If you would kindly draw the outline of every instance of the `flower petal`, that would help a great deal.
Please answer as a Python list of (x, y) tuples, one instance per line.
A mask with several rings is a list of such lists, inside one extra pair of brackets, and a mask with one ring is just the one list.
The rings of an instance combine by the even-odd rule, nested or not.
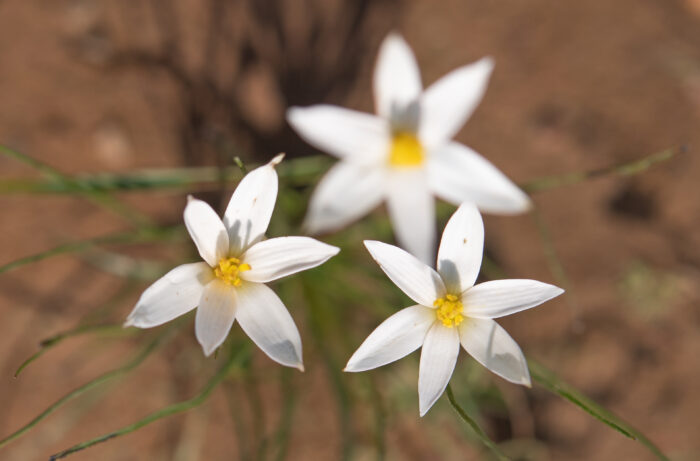
[(317, 105), (306, 108), (292, 107), (287, 112), (287, 119), (289, 123), (305, 141), (319, 149), (340, 158), (364, 164), (380, 162), (385, 159), (390, 139), (389, 127), (387, 121), (375, 115), (363, 113), (339, 107), (327, 105)]
[(402, 113), (413, 103), (417, 102), (422, 90), (420, 72), (413, 52), (401, 36), (395, 33), (391, 33), (384, 40), (380, 47), (375, 68), (373, 85), (375, 102), (377, 113), (382, 117), (389, 120)]
[(465, 308), (465, 312), (469, 317), (486, 318), (498, 318), (534, 307), (562, 294), (564, 290), (559, 287), (533, 280), (519, 279), (509, 279), (484, 282), (469, 289), (464, 293), (462, 298)]
[(426, 264), (432, 264), (435, 260), (435, 201), (428, 186), (425, 171), (417, 169), (402, 171), (394, 171), (388, 176), (387, 197), (387, 207), (396, 238), (399, 244)]
[(213, 280), (204, 289), (196, 315), (195, 322), (195, 330), (196, 336), (206, 356), (211, 355), (226, 339), (236, 316), (237, 304), (236, 290), (230, 286), (218, 280)]
[(419, 370), (419, 381), (418, 385), (420, 417), (424, 416), (444, 391), (452, 375), (457, 359), (459, 351), (459, 336), (457, 328), (448, 328), (436, 321), (428, 331), (425, 337), (421, 354)]
[(295, 237), (282, 237), (265, 240), (255, 244), (247, 250), (241, 258), (243, 262), (251, 266), (250, 270), (241, 272), (241, 278), (248, 281), (262, 283), (272, 281), (288, 275), (318, 266), (339, 252), (339, 248), (324, 243), (309, 237)]
[(480, 155), (471, 149), (458, 143), (453, 142), (439, 148), (432, 152), (428, 159), (428, 167), (429, 183), (433, 192), (441, 198), (451, 203), (459, 205), (464, 202), (470, 202), (476, 204), (481, 211), (486, 212), (504, 214), (513, 214), (525, 212), (532, 206), (529, 197), (493, 165)]
[(436, 320), (435, 313), (432, 309), (419, 305), (415, 305), (401, 310), (389, 317), (374, 330), (351, 357), (344, 371), (351, 372), (358, 372), (373, 369), (395, 361), (411, 353), (421, 346), (428, 330)]
[(473, 286), (478, 276), (482, 261), (484, 242), (484, 228), (481, 216), (477, 208), (472, 204), (466, 203), (461, 205), (448, 221), (444, 230), (438, 253), (438, 271), (450, 293), (458, 294)]
[(418, 304), (428, 307), (432, 307), (435, 300), (445, 295), (445, 288), (441, 279), (437, 272), (407, 252), (395, 246), (377, 241), (365, 240), (364, 243), (371, 255), (387, 275), (401, 290)]
[(346, 162), (339, 162), (331, 168), (318, 184), (311, 198), (307, 215), (303, 226), (311, 234), (333, 231), (345, 226), (369, 212), (380, 204), (384, 196), (384, 173), (381, 169), (364, 167)]
[(461, 128), (479, 104), (486, 90), (494, 64), (492, 58), (484, 58), (479, 61), (459, 68), (452, 71), (433, 84), (422, 94), (420, 102), (421, 112), (419, 135), (422, 142), (429, 146), (435, 146), (449, 141)]
[(273, 291), (265, 285), (257, 283), (244, 283), (238, 290), (239, 307), (237, 315), (240, 326), (253, 341), (273, 360), (283, 365), (297, 368), (303, 371), (301, 338), (295, 324), (286, 307)]
[(191, 237), (198, 249), (200, 255), (210, 266), (215, 267), (220, 259), (228, 255), (229, 243), (228, 235), (223, 223), (215, 211), (205, 202), (189, 196), (187, 205), (184, 211), (184, 220), (188, 231)]
[(143, 293), (124, 324), (125, 327), (132, 326), (140, 328), (148, 328), (158, 326), (186, 313), (195, 308), (198, 304), (205, 286), (210, 282), (213, 277), (212, 269), (204, 262), (181, 265), (173, 269), (156, 281), (148, 288)]
[(526, 360), (520, 348), (517, 344), (500, 325), (490, 319), (466, 318), (459, 327), (459, 334), (461, 343), (465, 350), (476, 360), (494, 373), (511, 382), (524, 385), (529, 387), (531, 382)]
[(224, 224), (228, 231), (230, 244), (230, 252), (232, 256), (238, 256), (251, 245), (261, 239), (268, 227), (277, 197), (278, 187), (278, 177), (274, 167), (282, 160), (282, 156), (278, 155), (269, 163), (254, 170), (247, 174), (241, 181), (234, 192), (229, 203), (224, 216)]

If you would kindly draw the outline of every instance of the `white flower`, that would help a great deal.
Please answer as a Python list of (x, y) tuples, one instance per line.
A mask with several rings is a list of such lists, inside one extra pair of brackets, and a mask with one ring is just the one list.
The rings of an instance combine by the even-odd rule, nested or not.
[(492, 59), (487, 58), (454, 70), (423, 91), (420, 74), (412, 51), (399, 35), (390, 34), (381, 45), (374, 74), (374, 94), (377, 115), (366, 114), (334, 106), (320, 105), (304, 108), (293, 107), (288, 110), (288, 122), (306, 141), (340, 159), (320, 182), (312, 196), (305, 226), (312, 233), (336, 230), (361, 217), (385, 200), (398, 242), (425, 262), (433, 261), (435, 248), (434, 195), (455, 205), (467, 202), (476, 204), (481, 211), (508, 214), (526, 211), (530, 206), (529, 198), (487, 160), (471, 149), (451, 140), (473, 112), (484, 94), (493, 65)]
[(243, 178), (233, 194), (224, 215), (223, 222), (208, 204), (190, 197), (184, 212), (185, 224), (204, 262), (181, 265), (167, 273), (144, 292), (124, 325), (148, 328), (163, 324), (198, 307), (195, 322), (196, 336), (207, 357), (225, 341), (235, 319), (254, 342), (272, 359), (284, 365), (303, 369), (301, 340), (297, 327), (283, 303), (265, 283), (321, 264), (337, 253), (339, 249), (308, 237), (282, 237), (263, 240), (277, 198), (278, 178), (274, 166), (282, 160), (283, 155), (279, 155), (266, 165), (252, 171)]
[(417, 304), (401, 310), (387, 319), (374, 330), (349, 360), (345, 371), (357, 372), (372, 369), (402, 358), (422, 346), (418, 386), (421, 417), (425, 414), (444, 391), (452, 374), (461, 345), (473, 358), (496, 374), (511, 382), (530, 386), (530, 378), (526, 360), (516, 342), (492, 319), (512, 314), (538, 305), (561, 294), (563, 290), (555, 286), (531, 280), (497, 280), (474, 285), (480, 269), (483, 250), (484, 229), (480, 214), (474, 205), (464, 203), (450, 219), (444, 230), (438, 254), (436, 271), (406, 252), (394, 246), (375, 241), (365, 241), (366, 247), (388, 277)]

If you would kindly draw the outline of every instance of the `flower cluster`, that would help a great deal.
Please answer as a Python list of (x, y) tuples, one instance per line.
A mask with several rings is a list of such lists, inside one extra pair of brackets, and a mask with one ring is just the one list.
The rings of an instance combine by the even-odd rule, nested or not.
[[(424, 91), (414, 55), (400, 36), (392, 34), (382, 43), (373, 79), (377, 116), (331, 106), (289, 109), (288, 120), (306, 141), (341, 159), (320, 182), (311, 199), (304, 227), (312, 234), (340, 229), (385, 201), (398, 242), (409, 251), (378, 241), (363, 242), (386, 275), (417, 304), (396, 312), (377, 327), (351, 357), (344, 371), (357, 372), (372, 369), (399, 359), (422, 346), (418, 384), (420, 415), (424, 415), (448, 386), (461, 346), (480, 363), (509, 382), (530, 386), (530, 379), (526, 360), (516, 342), (493, 319), (534, 307), (564, 292), (558, 287), (531, 280), (500, 280), (475, 284), (483, 256), (484, 228), (479, 210), (504, 214), (524, 212), (531, 206), (529, 198), (487, 160), (466, 146), (451, 140), (481, 100), (494, 64), (490, 58), (454, 70)], [(264, 238), (277, 197), (278, 179), (275, 167), (284, 157), (280, 155), (245, 176), (236, 189), (221, 220), (209, 204), (189, 197), (183, 220), (204, 262), (179, 265), (146, 289), (124, 325), (145, 328), (158, 326), (196, 308), (195, 334), (207, 357), (225, 341), (235, 320), (252, 340), (275, 362), (303, 370), (301, 337), (285, 305), (265, 283), (320, 265), (340, 250), (309, 237)], [(444, 229), (437, 256), (436, 270), (428, 265), (435, 260), (434, 196), (459, 206)]]

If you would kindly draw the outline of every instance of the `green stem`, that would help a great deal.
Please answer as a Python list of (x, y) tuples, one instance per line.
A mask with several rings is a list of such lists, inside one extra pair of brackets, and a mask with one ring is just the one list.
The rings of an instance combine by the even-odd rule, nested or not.
[(576, 172), (540, 178), (529, 181), (519, 185), (523, 190), (529, 193), (544, 191), (565, 186), (574, 185), (587, 180), (607, 176), (632, 176), (645, 171), (655, 165), (669, 160), (679, 153), (684, 152), (684, 147), (673, 147), (644, 157), (640, 159), (625, 163), (608, 167), (580, 172)]
[(475, 420), (469, 416), (463, 408), (457, 403), (450, 385), (448, 383), (446, 390), (449, 402), (464, 422), (467, 423), (483, 444), (490, 449), (497, 458), (502, 461), (509, 461), (510, 459), (502, 453), (498, 446), (488, 436), (481, 428)]
[[(62, 173), (58, 170), (36, 159), (8, 148), (8, 147), (0, 145), (0, 153), (23, 163), (35, 169), (48, 179), (49, 183), (74, 188), (76, 192), (83, 194), (87, 199), (100, 206), (121, 216), (138, 227), (150, 226), (154, 223), (148, 217), (133, 209), (122, 202), (105, 191), (100, 191), (83, 188), (69, 176)], [(0, 191), (5, 189), (0, 187)]]
[(192, 409), (204, 403), (209, 397), (214, 389), (224, 380), (231, 369), (238, 363), (235, 354), (230, 354), (228, 360), (220, 369), (206, 384), (199, 394), (187, 400), (167, 406), (153, 413), (142, 419), (115, 431), (103, 435), (75, 445), (51, 456), (50, 461), (52, 461), (64, 458), (72, 454), (108, 440), (122, 436), (135, 431), (151, 423), (163, 418)]
[(96, 332), (121, 332), (126, 331), (119, 325), (81, 325), (73, 329), (63, 332), (41, 341), (39, 345), (40, 349), (28, 358), (19, 366), (14, 375), (15, 378), (31, 363), (37, 359), (49, 349), (56, 345), (65, 339), (82, 334)]
[(569, 401), (600, 421), (627, 437), (638, 441), (643, 445), (661, 461), (670, 461), (654, 443), (649, 440), (645, 435), (612, 413), (596, 403), (571, 386), (559, 379), (555, 374), (536, 362), (528, 359), (528, 364), (533, 380), (549, 391)]
[(27, 256), (0, 266), (0, 274), (28, 264), (43, 260), (56, 255), (81, 252), (86, 251), (97, 245), (116, 244), (123, 244), (144, 243), (174, 238), (182, 236), (182, 226), (175, 226), (167, 228), (159, 228), (141, 229), (136, 231), (116, 233), (90, 239), (65, 243), (48, 250), (33, 255)]
[(172, 329), (172, 327), (161, 333), (140, 352), (130, 360), (120, 367), (105, 373), (75, 389), (62, 397), (43, 411), (28, 423), (17, 430), (0, 441), (0, 448), (21, 436), (32, 428), (63, 405), (88, 391), (93, 388), (119, 377), (129, 372), (141, 364), (162, 342), (164, 338)]

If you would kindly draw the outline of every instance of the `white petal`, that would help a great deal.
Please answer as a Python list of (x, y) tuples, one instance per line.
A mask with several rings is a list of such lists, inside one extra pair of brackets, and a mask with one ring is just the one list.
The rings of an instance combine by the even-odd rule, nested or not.
[(212, 269), (204, 261), (199, 263), (185, 264), (174, 268), (146, 289), (125, 322), (124, 327), (132, 326), (143, 328), (148, 328), (158, 326), (190, 311), (198, 305), (205, 285), (209, 283), (213, 277)]
[(465, 308), (465, 312), (469, 317), (486, 318), (496, 318), (508, 315), (534, 307), (562, 294), (564, 290), (555, 286), (537, 281), (522, 279), (511, 279), (484, 282), (469, 289), (464, 293), (462, 298)]
[(365, 240), (364, 243), (371, 255), (391, 280), (407, 295), (417, 303), (424, 306), (432, 307), (435, 300), (445, 295), (445, 287), (437, 272), (407, 252), (397, 247), (378, 241)]
[(311, 198), (307, 215), (303, 227), (312, 234), (337, 230), (362, 217), (380, 204), (384, 196), (384, 173), (382, 169), (360, 166), (346, 162), (339, 162), (331, 168), (318, 184)]
[(388, 177), (387, 194), (387, 207), (397, 241), (400, 245), (426, 264), (433, 264), (435, 260), (435, 202), (427, 183), (427, 176), (421, 168), (403, 171), (392, 171)]
[(400, 35), (393, 33), (386, 37), (380, 47), (375, 68), (373, 85), (376, 109), (378, 114), (386, 119), (391, 119), (402, 113), (413, 103), (417, 102), (422, 90), (420, 72), (414, 54), (408, 45)]
[(284, 237), (269, 239), (256, 243), (245, 252), (241, 260), (252, 267), (249, 271), (241, 272), (241, 278), (248, 281), (262, 283), (272, 281), (288, 275), (318, 266), (339, 252), (339, 248), (324, 243), (309, 237), (298, 237)]
[(452, 375), (459, 352), (459, 336), (457, 328), (447, 328), (439, 322), (435, 322), (428, 332), (425, 337), (420, 359), (419, 380), (418, 387), (420, 416), (424, 416), (426, 413), (443, 393)]
[(490, 319), (466, 318), (459, 327), (459, 333), (461, 344), (468, 353), (480, 363), (494, 373), (513, 383), (530, 386), (531, 382), (526, 360), (521, 350), (517, 344), (500, 325)]
[(239, 309), (237, 315), (240, 326), (253, 341), (273, 360), (283, 365), (297, 368), (303, 371), (301, 338), (295, 324), (286, 307), (273, 291), (265, 285), (256, 283), (244, 283), (238, 290)]
[(254, 243), (261, 239), (268, 227), (277, 197), (278, 187), (278, 177), (274, 167), (282, 158), (278, 156), (271, 162), (248, 173), (241, 181), (234, 192), (229, 203), (224, 216), (224, 223), (228, 231), (230, 244), (230, 254), (237, 256)]
[(458, 143), (453, 142), (432, 151), (428, 159), (429, 182), (433, 192), (441, 198), (451, 203), (458, 205), (464, 202), (470, 202), (476, 204), (481, 211), (502, 214), (513, 214), (525, 212), (532, 206), (529, 197), (502, 173), (483, 157), (471, 149)]
[(200, 256), (212, 267), (216, 266), (221, 258), (227, 256), (229, 248), (229, 240), (228, 235), (223, 223), (215, 211), (205, 202), (189, 196), (187, 205), (184, 212), (184, 220), (188, 231), (198, 249)]
[(472, 64), (461, 67), (449, 73), (433, 84), (422, 94), (420, 103), (421, 113), (419, 132), (420, 139), (428, 146), (433, 146), (447, 142), (458, 132), (479, 104), (485, 92), (494, 64), (492, 58), (485, 58)]
[(327, 105), (317, 105), (306, 108), (293, 107), (288, 110), (287, 119), (290, 124), (305, 141), (319, 149), (337, 157), (364, 164), (382, 161), (386, 156), (390, 139), (389, 127), (387, 121), (375, 115), (363, 113), (339, 107)]
[(216, 278), (205, 287), (196, 313), (195, 324), (196, 337), (206, 356), (211, 355), (226, 339), (236, 316), (237, 304), (236, 290)]
[(419, 305), (402, 309), (388, 318), (373, 331), (351, 357), (344, 371), (357, 372), (373, 369), (395, 361), (411, 353), (421, 346), (428, 330), (436, 319), (434, 310)]
[(484, 242), (484, 228), (482, 219), (478, 209), (472, 204), (466, 203), (461, 205), (449, 220), (443, 232), (438, 254), (438, 270), (449, 293), (458, 294), (473, 286), (478, 276), (482, 261)]

